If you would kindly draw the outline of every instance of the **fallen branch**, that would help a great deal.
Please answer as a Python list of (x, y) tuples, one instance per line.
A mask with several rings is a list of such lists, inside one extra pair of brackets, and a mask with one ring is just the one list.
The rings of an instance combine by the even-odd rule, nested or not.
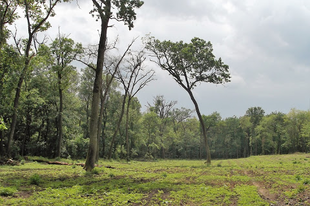
[[(32, 159), (32, 161), (40, 162), (48, 164), (61, 165), (77, 165), (83, 167), (84, 167), (85, 163), (69, 163), (56, 161), (52, 161), (39, 159)], [(109, 166), (104, 166), (105, 168), (114, 169), (115, 169), (115, 167)], [(97, 167), (101, 167), (103, 166), (97, 165), (94, 166)]]

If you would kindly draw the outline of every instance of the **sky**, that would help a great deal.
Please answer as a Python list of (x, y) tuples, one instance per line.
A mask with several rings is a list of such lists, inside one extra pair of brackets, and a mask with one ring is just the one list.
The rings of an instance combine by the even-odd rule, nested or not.
[[(202, 114), (208, 115), (214, 112), (219, 112), (223, 118), (235, 116), (239, 117), (245, 115), (246, 110), (251, 107), (260, 107), (265, 110), (265, 115), (275, 111), (287, 113), (293, 108), (300, 110), (310, 110), (310, 0), (179, 0), (144, 0), (144, 4), (141, 8), (136, 10), (137, 18), (131, 31), (121, 23), (114, 22), (108, 33), (110, 43), (118, 37), (119, 41), (118, 45), (120, 54), (134, 37), (143, 37), (148, 34), (160, 40), (182, 41), (189, 42), (192, 38), (197, 37), (211, 42), (213, 46), (213, 52), (217, 59), (221, 57), (224, 63), (228, 65), (231, 76), (231, 82), (223, 85), (215, 85), (208, 83), (203, 83), (194, 89), (194, 93)], [(88, 13), (92, 8), (92, 0), (79, 0), (61, 4), (56, 7), (56, 16), (50, 19), (52, 27), (47, 33), (51, 38), (55, 38), (59, 27), (62, 34), (67, 34), (77, 42), (81, 42), (85, 46), (98, 44), (100, 23)], [(155, 80), (137, 94), (144, 111), (148, 103), (153, 103), (154, 96), (161, 95), (168, 101), (177, 101), (177, 108), (183, 107), (194, 110), (194, 106), (185, 90), (180, 87), (167, 72), (150, 62), (146, 66), (156, 71)], [(134, 44), (138, 48), (142, 47), (140, 39)]]

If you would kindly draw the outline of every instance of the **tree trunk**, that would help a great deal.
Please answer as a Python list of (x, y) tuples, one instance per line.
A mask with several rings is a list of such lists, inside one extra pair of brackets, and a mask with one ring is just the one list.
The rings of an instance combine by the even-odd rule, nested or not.
[(14, 137), (17, 120), (17, 110), (19, 105), (19, 101), (21, 92), (21, 88), (26, 74), (28, 69), (29, 61), (27, 57), (26, 58), (25, 65), (20, 76), (16, 90), (13, 107), (13, 113), (12, 120), (11, 124), (10, 131), (7, 144), (7, 155), (10, 159), (11, 155), (11, 146), (13, 138)]
[[(97, 63), (95, 79), (93, 89), (93, 95), (91, 108), (90, 127), (89, 136), (90, 134), (90, 139), (88, 151), (86, 160), (84, 168), (87, 171), (91, 171), (95, 166), (97, 151), (98, 147), (97, 146), (97, 140), (99, 109), (100, 98), (102, 83), (102, 79), (104, 60), (104, 56), (106, 48), (107, 32), (107, 31), (109, 20), (111, 5), (106, 5), (106, 9), (109, 14), (105, 15), (106, 19), (101, 19), (102, 21), (101, 28), (101, 32), (98, 51)], [(111, 1), (107, 1), (108, 4)]]
[(4, 130), (0, 131), (0, 155), (1, 157), (4, 156), (5, 152), (4, 151), (3, 145), (4, 131), (2, 131)]
[(57, 152), (56, 157), (60, 157), (61, 155), (61, 151), (63, 135), (62, 121), (63, 105), (63, 91), (61, 87), (62, 87), (61, 83), (62, 77), (60, 72), (58, 70), (58, 78), (59, 96), (60, 100), (59, 101), (59, 105), (58, 122), (58, 137)]
[(131, 97), (128, 98), (126, 113), (126, 123), (125, 128), (126, 126), (125, 131), (126, 138), (127, 154), (127, 161), (131, 160), (130, 159), (130, 153), (129, 138), (128, 129), (129, 131), (129, 111), (130, 107)]
[(207, 164), (211, 164), (211, 155), (209, 146), (207, 138), (206, 130), (204, 122), (201, 114), (199, 108), (198, 104), (193, 95), (192, 91), (189, 89), (185, 90), (187, 91), (193, 103), (194, 103), (196, 112), (200, 122), (202, 128), (202, 132), (204, 139), (205, 147), (207, 155)]
[(88, 128), (89, 122), (89, 115), (90, 117), (89, 112), (89, 108), (90, 96), (87, 100), (86, 109), (86, 122), (87, 128), (85, 134), (85, 138), (88, 138), (89, 136), (89, 126)]
[(107, 113), (106, 109), (107, 110), (105, 106), (103, 114), (104, 116), (103, 124), (102, 135), (102, 157), (105, 157), (105, 146), (106, 148), (105, 137), (106, 139), (105, 130), (107, 121), (106, 119)]
[(112, 138), (109, 151), (108, 158), (109, 159), (111, 159), (112, 155), (113, 146), (114, 144), (115, 138), (120, 127), (124, 113), (125, 106), (128, 90), (126, 90), (125, 93), (124, 97), (122, 98), (124, 98), (122, 103), (122, 107), (119, 119), (113, 135)]
[(99, 158), (99, 153), (100, 137), (102, 134), (102, 126), (103, 116), (105, 108), (105, 104), (109, 91), (111, 85), (114, 78), (115, 72), (114, 72), (109, 81), (108, 75), (106, 78), (106, 87), (103, 95), (102, 96), (103, 91), (103, 87), (102, 85), (101, 100), (101, 104), (99, 117), (98, 122), (97, 140), (97, 147), (96, 162), (98, 162)]

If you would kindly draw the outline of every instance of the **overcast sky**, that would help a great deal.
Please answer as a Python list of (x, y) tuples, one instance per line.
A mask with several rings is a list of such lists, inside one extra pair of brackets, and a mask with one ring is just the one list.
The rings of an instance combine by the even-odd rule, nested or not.
[[(111, 42), (119, 34), (119, 41), (120, 51), (131, 42), (133, 38), (138, 36), (142, 37), (149, 33), (156, 38), (162, 40), (181, 41), (189, 42), (193, 37), (199, 37), (213, 44), (214, 53), (217, 58), (221, 57), (225, 64), (229, 65), (232, 78), (230, 83), (223, 85), (215, 85), (203, 83), (194, 90), (194, 94), (199, 104), (203, 114), (208, 115), (216, 111), (220, 113), (223, 118), (234, 116), (243, 116), (248, 108), (256, 106), (262, 107), (267, 114), (276, 111), (287, 113), (293, 108), (304, 110), (310, 110), (310, 0), (185, 0), (145, 0), (143, 6), (137, 10), (137, 19), (134, 27), (130, 32), (124, 24), (115, 23), (114, 27), (109, 29), (108, 34)], [(59, 5), (56, 9), (56, 16), (51, 19), (52, 27), (49, 31), (50, 36), (54, 38), (57, 34), (58, 27), (62, 28), (60, 33), (69, 34), (72, 39), (85, 45), (98, 43), (99, 37), (99, 24), (89, 13), (92, 7), (91, 0), (81, 0)], [(169, 76), (167, 72), (160, 69), (154, 64), (149, 65), (156, 71), (156, 81), (152, 82), (137, 95), (142, 105), (153, 102), (153, 98), (158, 95), (163, 95), (167, 101), (178, 101), (177, 107), (183, 107), (195, 109), (187, 93)]]

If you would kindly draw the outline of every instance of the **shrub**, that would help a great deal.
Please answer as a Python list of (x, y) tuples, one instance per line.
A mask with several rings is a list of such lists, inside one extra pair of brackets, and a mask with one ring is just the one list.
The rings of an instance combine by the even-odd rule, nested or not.
[(0, 187), (0, 195), (3, 196), (13, 196), (16, 191), (16, 189), (15, 188), (5, 187)]
[(112, 173), (111, 173), (108, 175), (111, 179), (115, 177), (116, 176)]
[(310, 180), (309, 179), (305, 179), (303, 182), (304, 185), (306, 185), (310, 184)]
[(99, 169), (97, 168), (93, 168), (95, 169), (91, 170), (91, 173), (94, 174), (98, 175), (99, 173)]
[(296, 176), (295, 174), (295, 178), (298, 182), (299, 181), (303, 178), (298, 174)]
[(165, 178), (168, 176), (166, 172), (162, 173), (162, 176)]
[(39, 185), (40, 181), (41, 183), (41, 179), (40, 175), (36, 174), (35, 174), (31, 176), (30, 179), (30, 184), (37, 185)]

